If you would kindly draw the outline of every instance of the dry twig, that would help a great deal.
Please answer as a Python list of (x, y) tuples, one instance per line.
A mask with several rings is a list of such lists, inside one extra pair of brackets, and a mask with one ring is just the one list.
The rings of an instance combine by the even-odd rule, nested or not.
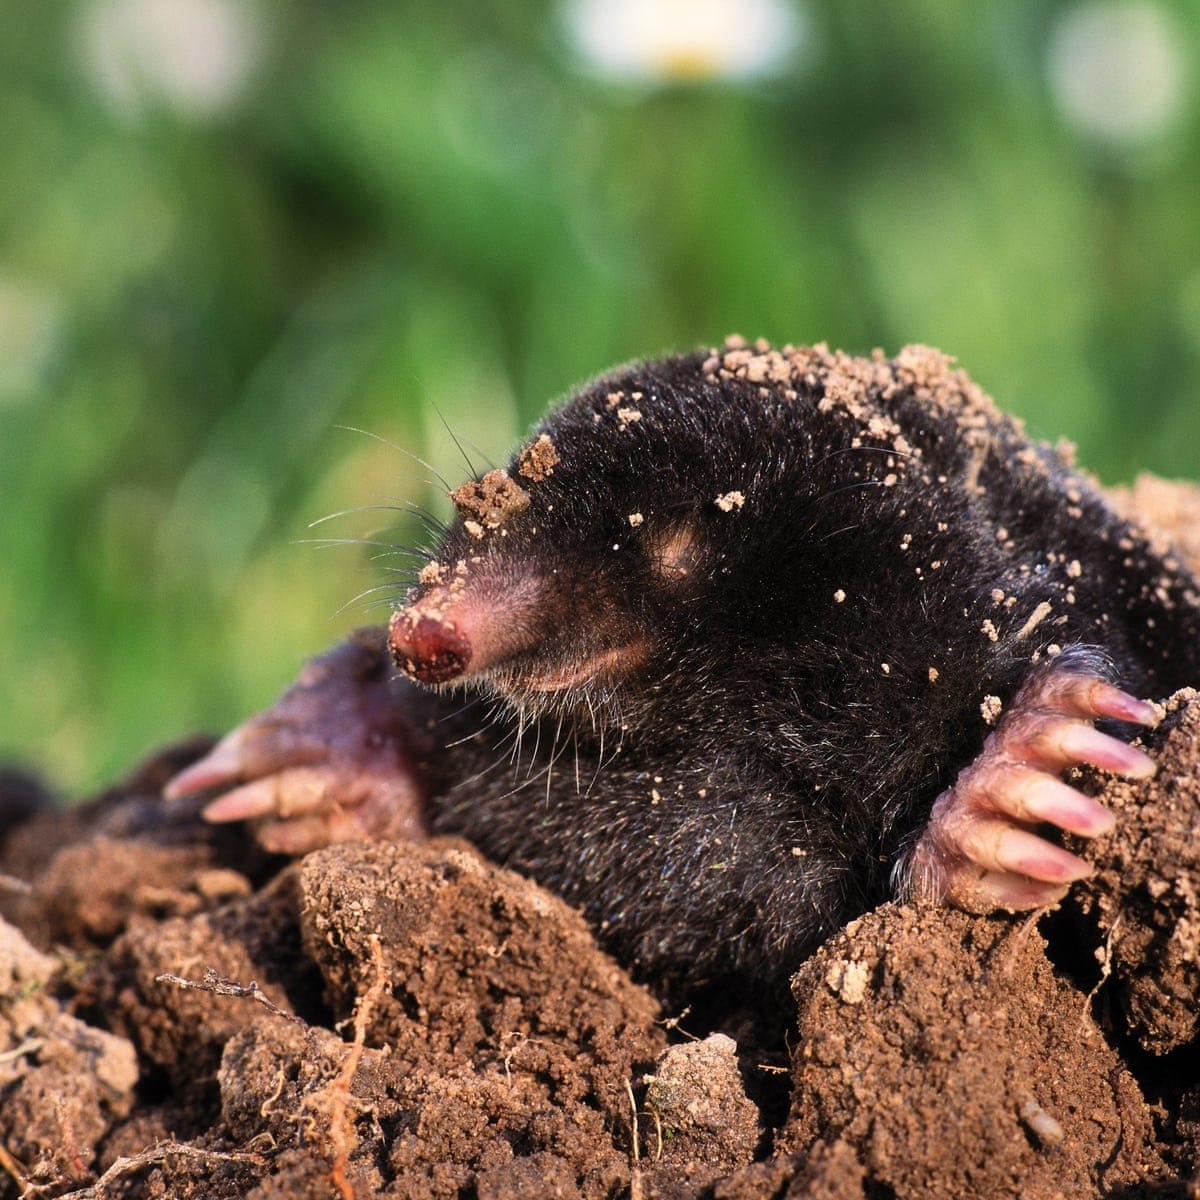
[(191, 980), (169, 973), (163, 973), (156, 976), (156, 982), (171, 983), (184, 990), (199, 990), (215, 994), (250, 999), (262, 1005), (271, 1012), (307, 1029), (307, 1023), (300, 1017), (287, 1011), (276, 1004), (260, 989), (254, 980), (245, 985), (221, 976), (213, 968), (206, 968), (202, 980)]
[(260, 1155), (242, 1152), (224, 1152), (207, 1150), (177, 1142), (166, 1142), (134, 1155), (120, 1157), (90, 1186), (61, 1195), (58, 1200), (103, 1200), (105, 1186), (110, 1183), (143, 1167), (164, 1161), (173, 1156), (183, 1157), (210, 1163), (231, 1163), (249, 1165), (261, 1171), (266, 1169), (266, 1160)]

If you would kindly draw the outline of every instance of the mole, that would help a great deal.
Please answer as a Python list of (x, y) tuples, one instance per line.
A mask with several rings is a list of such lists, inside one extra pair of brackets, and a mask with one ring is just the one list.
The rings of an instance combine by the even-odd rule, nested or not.
[(1031, 909), (1054, 902), (1091, 867), (1060, 844), (1063, 832), (1090, 838), (1113, 828), (1113, 814), (1076, 785), (1080, 765), (1135, 778), (1153, 774), (1153, 759), (1130, 742), (1156, 719), (1149, 699), (1200, 681), (1200, 588), (1177, 559), (1115, 513), (1066, 448), (1035, 443), (941, 352), (911, 345), (891, 359), (728, 338), (721, 347), (617, 368), (547, 414), (505, 468), (489, 470), (450, 493), (457, 513), (384, 629), (362, 631), (311, 664), (273, 709), (248, 721), (172, 782), (168, 795), (205, 795), (211, 821), (252, 820), (264, 846), (293, 854), (348, 837), (410, 838), (453, 833), (573, 902), (617, 958), (666, 990), (710, 986), (779, 993), (801, 959), (850, 919), (891, 896), (933, 898), (978, 911)]

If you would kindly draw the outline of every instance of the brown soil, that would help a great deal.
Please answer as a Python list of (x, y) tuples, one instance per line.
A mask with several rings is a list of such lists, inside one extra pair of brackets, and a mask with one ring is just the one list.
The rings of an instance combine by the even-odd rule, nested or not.
[(525, 509), (530, 504), (528, 492), (509, 477), (505, 471), (497, 469), (487, 472), (479, 481), (471, 480), (451, 492), (450, 497), (456, 509), (464, 519), (473, 519), (482, 526), (489, 528), (497, 528), (510, 516)]
[[(852, 923), (797, 970), (789, 1058), (715, 1032), (697, 1039), (597, 947), (578, 915), (540, 887), (486, 862), (462, 842), (336, 846), (292, 863), (264, 858), (239, 831), (205, 827), (189, 809), (159, 800), (162, 781), (200, 749), (195, 744), (161, 756), (90, 806), (64, 814), (40, 803), (30, 781), (0, 774), (0, 952), (0, 1197), (438, 1197), (491, 1200), (525, 1197), (897, 1198), (1195, 1196), (1200, 1116), (1200, 696), (1181, 692), (1152, 738), (1161, 770), (1148, 784), (1094, 780), (1121, 818), (1115, 833), (1087, 849), (1100, 869), (1058, 911), (1038, 917), (976, 917), (945, 909), (886, 906)], [(1200, 492), (1143, 482), (1121, 500), (1167, 530), (1194, 560)]]

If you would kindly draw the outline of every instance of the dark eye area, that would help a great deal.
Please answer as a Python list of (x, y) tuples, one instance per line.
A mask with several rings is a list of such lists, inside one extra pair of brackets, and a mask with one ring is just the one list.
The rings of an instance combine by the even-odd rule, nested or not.
[(646, 550), (651, 569), (655, 576), (666, 583), (679, 584), (697, 576), (703, 564), (703, 544), (695, 523), (689, 521), (670, 525), (660, 531), (652, 532), (646, 539)]

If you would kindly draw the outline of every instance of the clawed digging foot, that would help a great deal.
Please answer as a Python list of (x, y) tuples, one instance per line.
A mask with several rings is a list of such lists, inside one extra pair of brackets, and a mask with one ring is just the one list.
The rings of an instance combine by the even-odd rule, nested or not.
[(1156, 708), (1097, 677), (1064, 666), (1043, 671), (1021, 689), (976, 758), (935, 802), (928, 825), (899, 873), (901, 893), (917, 898), (943, 899), (972, 911), (1034, 908), (1060, 900), (1070, 884), (1091, 874), (1090, 864), (1037, 833), (1045, 824), (1086, 838), (1111, 831), (1116, 818), (1100, 803), (1060, 779), (1066, 768), (1088, 765), (1131, 779), (1149, 778), (1156, 771), (1154, 761), (1144, 752), (1096, 729), (1091, 722), (1101, 717), (1149, 727), (1156, 723)]
[(167, 787), (168, 798), (225, 790), (205, 807), (204, 817), (214, 822), (253, 821), (257, 841), (271, 852), (297, 854), (353, 838), (412, 840), (424, 836), (421, 794), (411, 760), (414, 737), (391, 697), (376, 646), (353, 638), (308, 665), (298, 682), (267, 712), (252, 717), (219, 742), (206, 756), (176, 776)]

